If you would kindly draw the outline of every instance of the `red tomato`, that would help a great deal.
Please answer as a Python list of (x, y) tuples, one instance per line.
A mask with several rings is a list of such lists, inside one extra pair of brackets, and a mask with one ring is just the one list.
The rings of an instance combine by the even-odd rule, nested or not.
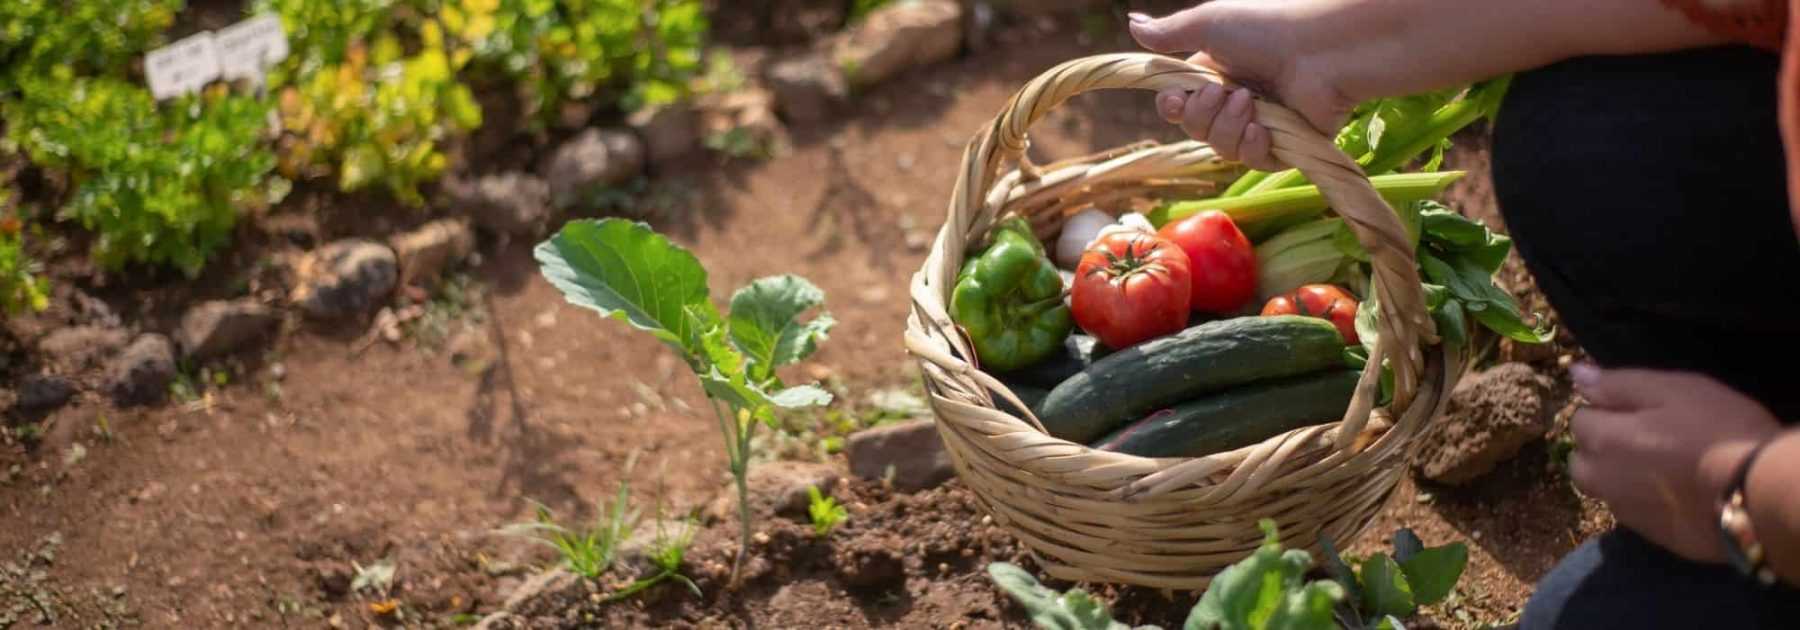
[(1349, 345), (1361, 344), (1354, 324), (1359, 303), (1348, 293), (1336, 286), (1323, 284), (1315, 284), (1301, 287), (1290, 293), (1272, 298), (1261, 311), (1262, 316), (1281, 315), (1298, 315), (1325, 319), (1333, 323)]
[(1158, 235), (1174, 242), (1189, 256), (1191, 270), (1191, 305), (1194, 310), (1212, 314), (1227, 315), (1236, 313), (1255, 297), (1257, 282), (1257, 260), (1252, 244), (1226, 213), (1219, 211), (1207, 211), (1164, 225)]
[(1188, 257), (1175, 243), (1148, 233), (1123, 231), (1109, 234), (1092, 243), (1080, 259), (1071, 296), (1071, 307), (1076, 323), (1109, 347), (1119, 349), (1153, 338), (1177, 332), (1186, 327), (1190, 305), (1191, 282)]

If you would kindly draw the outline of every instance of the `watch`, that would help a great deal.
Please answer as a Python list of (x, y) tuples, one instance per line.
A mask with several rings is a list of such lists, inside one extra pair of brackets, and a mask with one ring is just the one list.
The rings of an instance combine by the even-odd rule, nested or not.
[(1744, 488), (1750, 468), (1764, 447), (1772, 440), (1760, 443), (1754, 447), (1737, 468), (1721, 499), (1718, 524), (1728, 561), (1736, 570), (1763, 586), (1774, 585), (1777, 579), (1774, 571), (1767, 566), (1764, 549), (1756, 533), (1749, 514)]

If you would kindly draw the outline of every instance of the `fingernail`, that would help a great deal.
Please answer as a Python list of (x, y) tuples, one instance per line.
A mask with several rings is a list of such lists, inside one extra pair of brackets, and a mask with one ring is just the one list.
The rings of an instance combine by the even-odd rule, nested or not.
[(1149, 23), (1152, 19), (1149, 15), (1139, 12), (1131, 12), (1127, 14), (1130, 22), (1134, 24), (1144, 24)]
[(1570, 365), (1569, 370), (1571, 378), (1576, 388), (1584, 390), (1592, 389), (1600, 377), (1600, 371), (1598, 367), (1588, 362), (1581, 362)]

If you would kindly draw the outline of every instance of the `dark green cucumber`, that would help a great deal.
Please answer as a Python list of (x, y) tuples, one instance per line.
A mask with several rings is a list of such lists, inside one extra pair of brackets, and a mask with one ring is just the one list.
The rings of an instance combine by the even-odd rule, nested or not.
[(1009, 384), (1018, 384), (1049, 390), (1091, 365), (1098, 350), (1105, 350), (1094, 337), (1082, 334), (1072, 334), (1064, 342), (1064, 350), (1030, 366), (1009, 372), (995, 373), (996, 377)]
[[(1022, 384), (1007, 383), (1008, 387), (1035, 413), (1041, 408), (1042, 401), (1048, 394), (1048, 389)], [(994, 399), (999, 409), (1024, 419), (1025, 414), (1008, 400), (995, 394)]]
[(1085, 444), (1151, 411), (1244, 384), (1319, 371), (1342, 366), (1344, 341), (1332, 324), (1322, 319), (1299, 316), (1241, 317), (1210, 322), (1109, 354), (1051, 390), (1038, 415), (1053, 436)]
[(1340, 419), (1348, 406), (1360, 374), (1354, 370), (1335, 369), (1237, 388), (1163, 409), (1113, 432), (1091, 445), (1097, 449), (1150, 457), (1197, 457), (1252, 445), (1287, 431)]

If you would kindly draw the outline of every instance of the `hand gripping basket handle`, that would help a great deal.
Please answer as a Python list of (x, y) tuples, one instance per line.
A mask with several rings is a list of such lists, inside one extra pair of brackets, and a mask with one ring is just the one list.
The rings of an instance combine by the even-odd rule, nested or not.
[[(1411, 241), (1397, 215), (1371, 185), (1360, 166), (1296, 113), (1276, 103), (1255, 100), (1255, 120), (1270, 131), (1273, 156), (1305, 174), (1348, 225), (1369, 255), (1375, 272), (1373, 290), (1379, 301), (1378, 343), (1362, 382), (1372, 384), (1385, 357), (1395, 374), (1394, 411), (1404, 411), (1415, 397), (1424, 363), (1421, 341), (1437, 342), (1434, 323), (1427, 311)], [(1041, 74), (1017, 92), (1002, 112), (968, 144), (950, 205), (946, 235), (961, 235), (947, 240), (945, 254), (960, 260), (966, 241), (995, 220), (984, 201), (1003, 163), (1020, 159), (1027, 146), (1027, 131), (1034, 122), (1075, 95), (1098, 89), (1195, 89), (1224, 80), (1215, 72), (1178, 59), (1146, 53), (1123, 53), (1092, 56), (1065, 62)], [(1364, 386), (1346, 419), (1355, 424), (1338, 433), (1344, 441), (1362, 429), (1370, 403)], [(947, 301), (958, 265), (931, 265), (939, 274), (932, 285), (941, 288)]]

